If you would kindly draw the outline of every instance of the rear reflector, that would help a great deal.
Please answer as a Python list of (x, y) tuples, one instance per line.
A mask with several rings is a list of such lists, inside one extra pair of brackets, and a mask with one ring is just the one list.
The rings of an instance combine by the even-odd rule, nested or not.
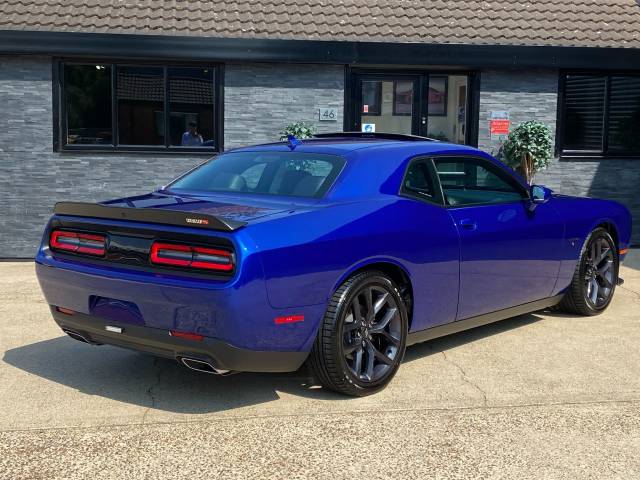
[(234, 269), (233, 255), (230, 251), (193, 246), (155, 242), (152, 246), (150, 256), (151, 262), (155, 264), (201, 269), (223, 271), (228, 272)]
[(54, 250), (86, 254), (96, 256), (103, 256), (105, 253), (106, 237), (103, 235), (90, 234), (67, 231), (56, 230), (51, 233), (50, 240), (50, 247)]
[(197, 341), (201, 341), (205, 338), (203, 337), (205, 336), (193, 333), (170, 330), (169, 332), (170, 336), (175, 337), (183, 338), (185, 339)]
[(619, 255), (626, 255), (628, 253), (629, 249), (627, 248), (625, 249), (623, 249), (619, 250)]
[(282, 324), (295, 323), (304, 321), (304, 315), (291, 315), (287, 316), (277, 317), (274, 320), (275, 324)]
[(76, 312), (73, 310), (61, 307), (56, 307), (56, 310), (61, 313), (68, 315), (72, 315)]

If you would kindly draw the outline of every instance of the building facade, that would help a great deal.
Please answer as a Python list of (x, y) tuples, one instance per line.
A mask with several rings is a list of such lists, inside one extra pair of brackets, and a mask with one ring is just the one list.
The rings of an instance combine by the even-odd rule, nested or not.
[[(0, 6), (0, 187), (0, 258), (30, 257), (35, 253), (42, 229), (54, 203), (61, 200), (96, 201), (148, 192), (208, 158), (236, 146), (277, 140), (287, 123), (302, 121), (313, 125), (318, 132), (353, 130), (415, 134), (476, 146), (497, 155), (507, 130), (526, 120), (542, 120), (554, 134), (555, 157), (550, 168), (535, 179), (562, 193), (615, 199), (627, 205), (636, 218), (640, 218), (640, 143), (636, 131), (640, 131), (640, 9), (635, 1), (617, 0), (609, 7), (576, 0), (574, 12), (560, 11), (553, 22), (536, 10), (511, 9), (514, 2), (466, 2), (428, 1), (443, 11), (436, 18), (427, 4), (408, 13), (399, 6), (364, 7), (357, 2), (341, 14), (336, 6), (319, 9), (312, 3), (299, 4), (299, 12), (269, 12), (279, 4), (247, 2), (244, 22), (220, 2), (183, 2), (201, 9), (181, 11), (185, 22), (175, 22), (179, 2), (153, 2), (165, 7), (136, 14), (113, 7), (106, 13), (85, 1), (75, 12), (60, 12), (45, 0), (20, 13), (25, 3), (11, 0)], [(493, 25), (501, 19), (524, 23), (530, 28), (511, 31), (511, 38)], [(570, 26), (580, 19), (584, 27), (579, 33)], [(618, 19), (615, 36), (607, 25)], [(640, 244), (640, 232), (635, 228), (633, 241)], [(214, 6), (218, 16), (207, 17)]]

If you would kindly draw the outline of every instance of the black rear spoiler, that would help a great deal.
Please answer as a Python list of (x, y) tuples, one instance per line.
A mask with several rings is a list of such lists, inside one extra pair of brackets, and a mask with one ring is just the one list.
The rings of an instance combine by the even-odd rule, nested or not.
[(76, 202), (57, 202), (54, 208), (54, 214), (105, 219), (132, 221), (169, 225), (182, 226), (221, 231), (235, 231), (248, 223), (223, 218), (212, 215), (174, 210), (153, 208), (117, 207), (92, 203)]

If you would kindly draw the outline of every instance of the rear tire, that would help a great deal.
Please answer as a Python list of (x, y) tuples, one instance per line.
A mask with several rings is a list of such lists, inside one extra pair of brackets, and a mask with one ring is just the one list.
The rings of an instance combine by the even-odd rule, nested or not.
[(378, 271), (369, 271), (354, 275), (344, 282), (333, 295), (321, 324), (313, 347), (307, 362), (316, 379), (326, 388), (349, 396), (365, 396), (383, 389), (391, 380), (397, 371), (405, 351), (408, 322), (406, 308), (398, 289), (390, 278)]
[(585, 243), (571, 283), (558, 308), (564, 312), (586, 316), (591, 316), (600, 314), (607, 308), (613, 297), (618, 278), (619, 260), (617, 249), (611, 236), (605, 228), (597, 228), (590, 234)]

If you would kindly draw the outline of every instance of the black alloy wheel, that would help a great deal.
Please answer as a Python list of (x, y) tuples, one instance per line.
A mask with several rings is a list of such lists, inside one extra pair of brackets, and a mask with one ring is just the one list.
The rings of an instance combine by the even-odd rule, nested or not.
[(343, 335), (343, 354), (346, 362), (353, 376), (364, 384), (375, 382), (385, 377), (394, 366), (399, 353), (402, 334), (402, 320), (397, 304), (391, 293), (384, 288), (374, 284), (362, 287), (355, 295), (348, 308), (349, 312), (345, 317), (342, 329)]
[(614, 250), (604, 236), (599, 236), (591, 241), (586, 253), (585, 264), (584, 281), (586, 301), (594, 308), (601, 308), (609, 302), (614, 290), (614, 284), (616, 280), (616, 274)]
[(323, 386), (340, 393), (355, 396), (364, 396), (380, 390), (389, 383), (397, 371), (404, 354), (408, 324), (406, 307), (397, 288), (389, 277), (380, 272), (372, 271), (357, 274), (347, 280), (334, 294), (330, 302), (308, 362), (312, 371)]
[(597, 315), (606, 309), (612, 300), (618, 280), (619, 258), (615, 243), (607, 230), (603, 228), (598, 228), (591, 233), (586, 241), (571, 284), (559, 306), (565, 312), (583, 315)]

